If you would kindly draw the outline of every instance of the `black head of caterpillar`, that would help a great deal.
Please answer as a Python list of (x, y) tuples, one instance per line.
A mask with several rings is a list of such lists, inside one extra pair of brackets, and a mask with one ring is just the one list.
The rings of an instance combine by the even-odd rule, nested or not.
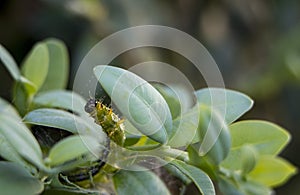
[(85, 106), (85, 111), (91, 115), (95, 120), (95, 123), (99, 124), (102, 128), (104, 132), (108, 135), (109, 139), (121, 146), (123, 145), (125, 140), (125, 136), (123, 120), (122, 120), (113, 112), (112, 108), (109, 107), (103, 104), (102, 103), (102, 102), (92, 98), (90, 99), (89, 99)]

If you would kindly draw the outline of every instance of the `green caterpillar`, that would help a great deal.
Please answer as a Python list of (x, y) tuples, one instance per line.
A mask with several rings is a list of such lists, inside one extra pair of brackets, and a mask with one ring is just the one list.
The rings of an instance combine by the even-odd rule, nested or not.
[(125, 136), (123, 120), (122, 120), (111, 110), (113, 109), (106, 106), (99, 101), (91, 98), (91, 100), (90, 98), (85, 106), (85, 111), (91, 115), (95, 120), (95, 123), (99, 124), (102, 128), (104, 132), (108, 135), (109, 139), (116, 143), (118, 145), (123, 146), (125, 140)]

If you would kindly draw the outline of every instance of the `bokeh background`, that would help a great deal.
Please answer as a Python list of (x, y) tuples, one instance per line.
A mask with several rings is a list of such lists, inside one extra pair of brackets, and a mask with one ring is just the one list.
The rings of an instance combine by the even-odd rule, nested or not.
[[(300, 168), (300, 157), (299, 153), (300, 145), (300, 49), (300, 0), (273, 0), (268, 1), (258, 0), (153, 0), (60, 0), (0, 0), (0, 41), (12, 54), (16, 60), (20, 64), (35, 42), (51, 37), (55, 37), (64, 41), (70, 53), (71, 67), (69, 89), (72, 85), (72, 79), (83, 57), (93, 45), (105, 37), (119, 30), (132, 26), (149, 24), (164, 25), (176, 28), (189, 34), (201, 42), (213, 56), (221, 71), (227, 88), (238, 90), (248, 94), (255, 100), (254, 108), (242, 118), (247, 119), (251, 118), (268, 120), (278, 124), (289, 130), (293, 138), (290, 144), (281, 155)], [(162, 61), (174, 65), (187, 75), (196, 89), (205, 86), (203, 82), (183, 57), (161, 49), (144, 48), (127, 52), (112, 62), (127, 68), (137, 63), (152, 60)], [(4, 67), (0, 65), (0, 96), (10, 100), (12, 81)], [(297, 195), (300, 190), (300, 175), (296, 175), (284, 186), (276, 189), (277, 194)]]

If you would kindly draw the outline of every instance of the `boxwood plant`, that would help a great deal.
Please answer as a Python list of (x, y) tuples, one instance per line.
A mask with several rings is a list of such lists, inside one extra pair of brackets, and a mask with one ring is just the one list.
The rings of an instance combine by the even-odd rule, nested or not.
[[(253, 101), (246, 95), (236, 91), (218, 88), (204, 88), (194, 92), (196, 99), (194, 106), (184, 110), (176, 93), (163, 85), (152, 85), (136, 75), (126, 70), (112, 66), (95, 66), (94, 73), (100, 84), (116, 106), (119, 114), (99, 100), (92, 98), (88, 100), (73, 92), (65, 89), (68, 80), (69, 62), (66, 48), (60, 40), (48, 39), (36, 44), (19, 67), (6, 49), (0, 45), (0, 59), (14, 80), (12, 102), (0, 98), (0, 188), (2, 194), (41, 194), (62, 193), (101, 194), (171, 194), (167, 186), (150, 168), (163, 169), (182, 182), (181, 194), (184, 194), (184, 186), (194, 183), (200, 194), (211, 195), (220, 192), (225, 195), (240, 194), (271, 194), (272, 188), (282, 185), (296, 172), (296, 168), (278, 155), (290, 140), (290, 134), (278, 125), (263, 120), (247, 120), (234, 122), (252, 107)], [(152, 104), (159, 102), (158, 107)], [(150, 167), (152, 161), (155, 166)], [(147, 162), (144, 167), (142, 162)]]

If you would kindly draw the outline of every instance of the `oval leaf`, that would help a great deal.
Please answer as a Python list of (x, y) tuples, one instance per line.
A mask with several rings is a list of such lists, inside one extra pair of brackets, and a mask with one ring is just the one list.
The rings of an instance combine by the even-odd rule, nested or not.
[(185, 113), (173, 120), (173, 128), (176, 133), (175, 134), (171, 139), (168, 144), (172, 147), (182, 147), (187, 146), (193, 142), (193, 140), (196, 140), (195, 137), (197, 133), (197, 131), (199, 120), (199, 109), (197, 104), (196, 106), (191, 109)]
[(99, 158), (102, 153), (102, 151), (106, 149), (96, 137), (88, 136), (84, 136), (74, 135), (66, 138), (62, 140), (53, 146), (49, 152), (49, 156), (47, 157), (46, 162), (51, 166), (55, 166), (69, 162), (84, 155), (90, 154), (95, 156), (95, 158)]
[(120, 170), (118, 173), (113, 176), (113, 180), (116, 191), (118, 195), (138, 194), (157, 195), (169, 195), (170, 193), (164, 184), (160, 179), (160, 178), (153, 173), (149, 171), (132, 171)]
[(19, 80), (20, 76), (21, 76), (20, 73), (18, 66), (13, 58), (7, 50), (0, 44), (0, 59), (3, 63), (3, 64), (9, 72), (13, 78), (15, 80)]
[(203, 195), (215, 195), (215, 191), (214, 186), (211, 180), (207, 174), (200, 169), (196, 167), (192, 166), (180, 161), (176, 160), (175, 160), (170, 163), (176, 167), (186, 175), (193, 181), (199, 190)]
[(26, 59), (23, 64), (21, 69), (24, 76), (25, 77), (33, 83), (37, 88), (37, 90), (42, 86), (46, 78), (48, 70), (49, 62), (49, 53), (46, 44), (40, 43), (36, 45), (35, 45), (31, 51), (26, 58)]
[(41, 109), (37, 109), (30, 112), (24, 117), (24, 122), (27, 123), (38, 125), (47, 126), (66, 130), (72, 133), (80, 133), (87, 134), (95, 131), (93, 129), (94, 126), (92, 126), (82, 118), (79, 117), (68, 112), (62, 110), (54, 109), (43, 108)]
[(0, 99), (0, 115), (2, 114), (15, 118), (20, 120), (21, 119), (18, 113), (14, 107), (5, 100), (1, 98)]
[(69, 91), (59, 90), (56, 90), (52, 91), (39, 93), (33, 100), (33, 104), (34, 102), (35, 106), (49, 107), (66, 109), (79, 114), (81, 113), (85, 113), (84, 108), (86, 102), (82, 97), (75, 93)]
[(295, 167), (288, 162), (283, 159), (279, 157), (270, 156), (266, 155), (268, 156), (261, 156), (256, 166), (253, 171), (249, 173), (249, 178), (270, 187), (274, 187), (284, 183), (292, 176), (296, 174), (297, 171)]
[(231, 150), (228, 156), (221, 164), (221, 166), (231, 170), (237, 171), (241, 171), (243, 173), (241, 174), (246, 174), (250, 172), (255, 166), (257, 162), (258, 158), (257, 152), (255, 148), (253, 146), (245, 144), (244, 146), (237, 148)]
[(192, 147), (197, 150), (200, 156), (204, 156), (209, 159), (212, 163), (216, 165), (226, 158), (230, 150), (231, 144), (231, 139), (228, 127), (222, 118), (216, 110), (212, 110), (212, 108), (205, 105), (199, 105), (200, 113), (199, 119), (198, 134), (198, 138), (200, 142), (193, 145)]
[(30, 131), (22, 122), (8, 116), (4, 115), (0, 115), (0, 133), (7, 141), (10, 145), (12, 145), (17, 152), (26, 159), (33, 164), (41, 168), (44, 168), (42, 161), (42, 153), (37, 141), (36, 140)]
[(199, 103), (213, 107), (213, 109), (217, 109), (223, 117), (225, 113), (225, 120), (227, 124), (230, 124), (241, 116), (246, 112), (251, 109), (253, 105), (253, 101), (251, 98), (244, 94), (236, 91), (220, 88), (207, 88), (196, 91), (195, 94)]
[(173, 136), (172, 127), (172, 117), (167, 103), (157, 90), (147, 82), (138, 76), (130, 72), (120, 68), (109, 66), (101, 66), (94, 67), (94, 72), (99, 81), (102, 86), (125, 117), (141, 132), (157, 142), (166, 143), (168, 139)]
[(9, 162), (0, 161), (0, 186), (1, 192), (2, 194), (11, 195), (20, 194), (27, 195), (38, 194), (42, 192), (44, 187), (42, 182), (36, 178), (31, 175), (28, 171), (15, 163)]
[(67, 49), (63, 42), (57, 39), (48, 39), (42, 43), (45, 43), (48, 49), (49, 53), (49, 66), (47, 75), (42, 87), (41, 87), (40, 91), (47, 91), (57, 89), (63, 89), (67, 86), (69, 71), (69, 59)]
[(290, 136), (288, 132), (279, 126), (269, 122), (257, 120), (248, 120), (235, 123), (230, 126), (230, 131), (232, 138), (232, 150), (236, 149), (246, 144), (251, 145), (255, 147), (259, 154), (264, 154), (277, 155), (285, 146), (290, 140)]

